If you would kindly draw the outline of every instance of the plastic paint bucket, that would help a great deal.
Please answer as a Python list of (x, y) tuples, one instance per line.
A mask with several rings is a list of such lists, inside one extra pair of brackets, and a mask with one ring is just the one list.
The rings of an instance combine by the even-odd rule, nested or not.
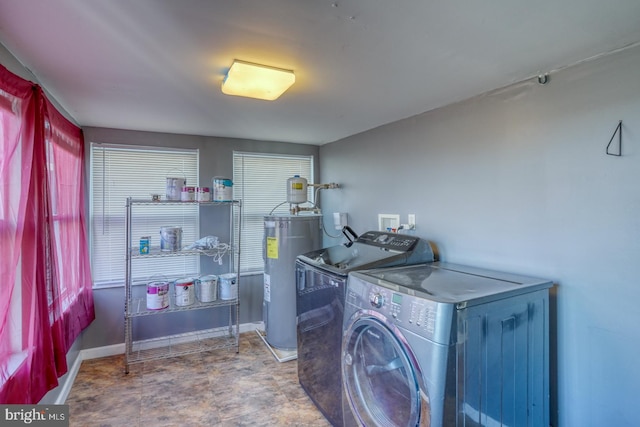
[(169, 252), (180, 251), (182, 246), (182, 227), (167, 226), (163, 226), (160, 230), (161, 244), (161, 251)]
[(152, 310), (158, 310), (166, 308), (169, 306), (169, 283), (162, 281), (155, 281), (147, 284), (147, 309)]
[(213, 201), (233, 201), (233, 184), (231, 179), (220, 177), (213, 177)]
[(199, 278), (196, 285), (196, 296), (200, 302), (212, 302), (217, 300), (218, 288), (218, 277), (215, 275), (206, 275)]
[(194, 282), (192, 278), (188, 278), (176, 280), (174, 283), (175, 294), (175, 298), (176, 306), (188, 306), (194, 304), (195, 300), (195, 295)]
[(183, 188), (186, 184), (186, 179), (183, 177), (166, 177), (166, 196), (167, 200), (180, 201), (181, 199), (181, 193)]
[(236, 273), (228, 273), (219, 276), (220, 299), (225, 300), (229, 300), (236, 299), (238, 294), (238, 289), (236, 277)]

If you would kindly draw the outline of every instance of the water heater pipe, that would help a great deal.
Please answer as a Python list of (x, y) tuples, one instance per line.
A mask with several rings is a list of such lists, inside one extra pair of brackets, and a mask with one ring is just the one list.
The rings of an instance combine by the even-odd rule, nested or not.
[[(305, 202), (295, 203), (290, 203), (290, 212), (292, 215), (296, 215), (304, 211), (312, 211), (315, 213), (320, 213), (320, 210), (317, 204), (313, 203), (313, 207), (301, 207), (300, 204)], [(306, 184), (309, 186), (316, 188), (314, 200), (318, 200), (318, 194), (320, 190), (325, 189), (335, 189), (340, 188), (339, 184), (335, 183), (329, 183), (325, 184)]]

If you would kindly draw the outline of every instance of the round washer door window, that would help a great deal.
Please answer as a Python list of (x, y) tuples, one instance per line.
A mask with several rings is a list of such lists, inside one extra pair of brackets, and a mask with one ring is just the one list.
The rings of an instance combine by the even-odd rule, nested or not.
[(343, 377), (348, 401), (354, 416), (365, 426), (417, 426), (420, 420), (421, 413), (420, 388), (415, 369), (411, 364), (405, 347), (389, 328), (376, 318), (362, 317), (354, 322), (345, 336), (344, 354), (342, 362)]

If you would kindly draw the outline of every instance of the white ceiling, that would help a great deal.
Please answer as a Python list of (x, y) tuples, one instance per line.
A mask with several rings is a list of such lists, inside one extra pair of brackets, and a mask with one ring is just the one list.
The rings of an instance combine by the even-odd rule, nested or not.
[[(323, 144), (505, 86), (640, 42), (640, 0), (293, 0), (54, 0), (0, 0), (0, 42), (25, 66), (80, 125), (314, 144)], [(294, 70), (296, 84), (276, 101), (270, 102), (222, 95), (219, 85), (234, 58)]]

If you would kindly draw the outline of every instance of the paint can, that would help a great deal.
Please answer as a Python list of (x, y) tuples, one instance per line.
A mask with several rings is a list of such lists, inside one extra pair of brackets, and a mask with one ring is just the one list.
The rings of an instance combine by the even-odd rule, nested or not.
[(196, 285), (196, 295), (199, 301), (204, 303), (208, 302), (212, 302), (217, 300), (218, 288), (218, 277), (215, 275), (206, 275), (199, 278)]
[(174, 282), (175, 300), (176, 306), (188, 306), (194, 304), (195, 300), (195, 294), (194, 283), (193, 279), (189, 278), (179, 279)]
[(195, 201), (195, 187), (190, 186), (186, 186), (182, 188), (181, 193), (181, 201)]
[(182, 246), (182, 227), (167, 226), (163, 226), (160, 230), (161, 244), (161, 251), (167, 252), (171, 252), (180, 251)]
[(183, 177), (166, 177), (166, 199), (172, 201), (180, 201), (181, 199), (182, 188), (186, 185), (186, 179)]
[(213, 177), (213, 201), (219, 202), (222, 201), (233, 201), (233, 185), (232, 180), (227, 178), (221, 177)]
[(150, 243), (151, 237), (149, 236), (144, 236), (140, 238), (139, 243), (139, 253), (142, 255), (146, 255), (150, 253)]
[(200, 202), (207, 202), (211, 201), (211, 195), (210, 188), (208, 187), (197, 187), (196, 192), (196, 200)]
[(229, 300), (236, 299), (238, 294), (238, 289), (236, 275), (235, 273), (227, 273), (219, 276), (220, 299), (225, 300)]
[(146, 304), (148, 310), (158, 310), (166, 308), (169, 306), (169, 282), (163, 281), (152, 281), (147, 284), (147, 300)]

